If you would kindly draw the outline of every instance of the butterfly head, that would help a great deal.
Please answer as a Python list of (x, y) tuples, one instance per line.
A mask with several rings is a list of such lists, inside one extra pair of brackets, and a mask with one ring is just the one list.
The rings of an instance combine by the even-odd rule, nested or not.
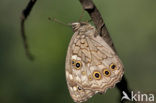
[(86, 22), (73, 22), (72, 25), (73, 30), (75, 31), (79, 30), (82, 26), (90, 25)]

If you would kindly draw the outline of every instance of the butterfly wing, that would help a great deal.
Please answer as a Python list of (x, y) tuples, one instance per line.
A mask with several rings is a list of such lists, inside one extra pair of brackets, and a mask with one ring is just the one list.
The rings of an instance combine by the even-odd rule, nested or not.
[(90, 70), (93, 80), (92, 80), (88, 83), (91, 85), (87, 88), (84, 89), (91, 89), (101, 93), (105, 92), (108, 88), (114, 87), (117, 82), (119, 82), (122, 77), (123, 73), (123, 65), (120, 60), (119, 58), (109, 45), (98, 35), (99, 36), (93, 37), (86, 37), (86, 39), (88, 43), (90, 49), (91, 57), (92, 58), (88, 69)]
[(95, 28), (92, 26), (86, 26), (90, 28), (88, 29), (84, 29), (88, 31), (79, 31), (75, 32), (70, 42), (68, 49), (66, 60), (66, 77), (69, 90), (71, 95), (74, 100), (74, 101), (79, 102), (84, 101), (91, 97), (92, 96), (97, 93), (101, 93), (105, 92), (108, 88), (114, 87), (115, 84), (120, 81), (121, 78), (123, 74), (123, 66), (119, 58), (107, 43), (99, 36), (94, 37), (94, 36), (96, 32)]

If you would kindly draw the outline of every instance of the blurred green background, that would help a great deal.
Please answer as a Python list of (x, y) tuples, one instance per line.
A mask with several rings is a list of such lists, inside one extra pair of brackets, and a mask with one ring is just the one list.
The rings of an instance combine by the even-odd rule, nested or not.
[[(23, 44), (20, 33), (20, 20), (21, 12), (25, 7), (29, 0), (0, 0), (0, 103), (73, 103), (72, 99), (71, 99), (66, 85), (65, 72), (65, 60), (67, 48), (68, 44), (73, 33), (71, 28), (54, 22), (48, 21), (48, 17), (54, 17), (66, 23), (73, 22), (78, 20), (82, 11), (82, 8), (78, 0), (38, 0), (35, 5), (31, 13), (26, 22), (26, 32), (31, 52), (35, 55), (35, 61), (29, 61), (25, 55)], [(147, 91), (156, 91), (156, 74), (155, 76), (156, 70), (156, 0), (93, 0), (101, 13), (112, 38), (120, 57), (124, 64), (125, 68), (125, 75), (128, 79), (129, 85), (132, 90), (138, 90), (142, 92)], [(118, 90), (115, 88), (108, 90), (105, 94), (101, 95), (96, 95), (86, 103), (105, 103), (103, 102), (112, 103), (117, 103), (119, 95)], [(84, 14), (83, 21), (91, 20), (90, 19), (87, 13)]]

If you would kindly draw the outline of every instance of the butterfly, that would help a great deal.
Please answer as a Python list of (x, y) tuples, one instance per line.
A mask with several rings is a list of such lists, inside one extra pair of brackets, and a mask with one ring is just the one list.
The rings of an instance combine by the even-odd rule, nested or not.
[(69, 44), (66, 57), (66, 62), (65, 66), (66, 76), (67, 85), (71, 96), (75, 103), (76, 102), (82, 102), (86, 101), (90, 98), (97, 93), (105, 93), (108, 88), (110, 88), (114, 87), (116, 83), (120, 81), (124, 73), (123, 69), (123, 65), (121, 61), (117, 55), (114, 51), (102, 38), (98, 33), (95, 27), (90, 24), (87, 22), (76, 22), (72, 23), (72, 26), (74, 33)]

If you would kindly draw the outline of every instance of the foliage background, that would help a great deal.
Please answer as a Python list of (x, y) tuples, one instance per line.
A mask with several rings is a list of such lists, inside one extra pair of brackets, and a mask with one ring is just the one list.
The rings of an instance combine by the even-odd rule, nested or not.
[[(64, 68), (66, 52), (68, 44), (73, 33), (71, 28), (58, 24), (54, 22), (48, 21), (47, 17), (54, 17), (66, 23), (73, 22), (78, 20), (82, 11), (82, 8), (78, 0), (38, 0), (26, 22), (26, 31), (31, 52), (36, 56), (36, 60), (32, 62), (27, 59), (24, 53), (24, 49), (22, 41), (20, 34), (20, 20), (21, 12), (28, 2), (28, 0), (1, 0), (0, 3), (0, 103), (72, 103), (66, 84), (65, 75), (65, 68)], [(132, 90), (138, 90), (142, 92), (156, 91), (156, 83), (154, 79), (156, 78), (156, 11), (156, 0), (94, 0), (95, 3), (102, 15), (113, 40), (116, 48), (124, 64), (125, 68), (125, 74), (128, 80), (130, 86)], [(117, 88), (107, 90), (106, 94), (100, 95), (96, 95), (86, 103), (102, 103), (106, 102), (110, 103), (115, 103), (118, 99), (119, 94)], [(83, 20), (85, 21), (90, 19), (86, 12)]]

